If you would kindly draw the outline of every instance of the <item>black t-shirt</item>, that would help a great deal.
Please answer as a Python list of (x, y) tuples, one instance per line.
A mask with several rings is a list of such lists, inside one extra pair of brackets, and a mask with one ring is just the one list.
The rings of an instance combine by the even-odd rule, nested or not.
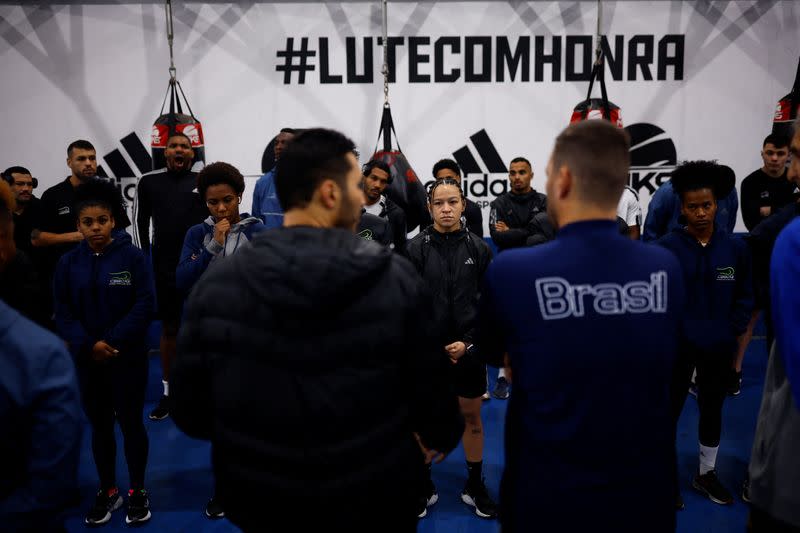
[(760, 207), (770, 207), (772, 215), (792, 201), (793, 191), (795, 187), (787, 178), (786, 169), (780, 178), (774, 178), (764, 173), (762, 169), (758, 169), (750, 174), (742, 181), (740, 198), (743, 218), (746, 227), (750, 232), (759, 223), (766, 218), (760, 214)]
[[(45, 191), (42, 195), (38, 220), (34, 222), (34, 227), (41, 231), (59, 234), (69, 233), (77, 231), (77, 214), (75, 210), (75, 189), (68, 178)], [(78, 243), (66, 243), (42, 248), (47, 273), (51, 274), (59, 258), (65, 253), (75, 247)], [(126, 212), (126, 208), (120, 192), (118, 199), (118, 205), (114, 206), (112, 214), (115, 220), (115, 230), (123, 230), (131, 225)]]
[(30, 254), (33, 247), (31, 241), (31, 233), (36, 226), (40, 217), (41, 207), (41, 200), (33, 196), (22, 213), (13, 215), (14, 227), (14, 238), (17, 249)]

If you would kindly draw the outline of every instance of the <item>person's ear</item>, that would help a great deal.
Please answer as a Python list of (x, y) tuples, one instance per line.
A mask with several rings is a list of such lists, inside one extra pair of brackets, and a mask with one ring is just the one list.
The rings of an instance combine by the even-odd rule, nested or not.
[(328, 209), (332, 209), (336, 207), (340, 192), (338, 185), (334, 180), (328, 179), (322, 182), (318, 191), (319, 191), (320, 199), (324, 207)]
[(112, 216), (110, 218), (110, 222), (112, 230), (115, 228), (115, 219), (112, 214)]
[(566, 165), (562, 165), (559, 169), (555, 177), (554, 188), (557, 198), (563, 199), (570, 195), (574, 186), (574, 177), (569, 169)]
[(238, 204), (241, 204), (242, 202), (242, 198), (240, 195), (238, 198)]

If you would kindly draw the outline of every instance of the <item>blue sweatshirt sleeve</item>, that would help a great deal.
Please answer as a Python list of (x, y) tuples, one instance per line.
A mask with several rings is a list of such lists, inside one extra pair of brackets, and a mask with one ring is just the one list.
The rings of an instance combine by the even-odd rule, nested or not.
[(10, 495), (0, 501), (0, 528), (8, 527), (8, 531), (54, 531), (56, 512), (68, 505), (68, 496), (77, 485), (77, 476), (82, 428), (82, 420), (79, 391), (74, 364), (60, 340), (30, 324), (30, 332), (27, 326), (22, 326), (34, 341), (30, 348), (37, 352), (27, 360), (32, 363), (21, 382), (33, 389), (21, 391), (23, 396), (15, 399), (29, 409), (26, 434), (28, 444), (26, 458), (26, 476), (24, 484), (14, 488)]
[(262, 175), (257, 181), (254, 188), (252, 204), (251, 215), (263, 220), (262, 206), (263, 198), (264, 181), (264, 177)]
[[(205, 233), (203, 225), (199, 224), (189, 229), (185, 237), (181, 254), (176, 272), (176, 284), (177, 288), (185, 293), (189, 291), (206, 270), (212, 259), (216, 254), (208, 250), (203, 244)], [(220, 251), (222, 248), (217, 242), (212, 240), (214, 250)]]
[(778, 353), (782, 358), (786, 375), (791, 388), (796, 407), (800, 410), (800, 327), (800, 299), (798, 295), (800, 291), (800, 219), (796, 219), (778, 237), (771, 260), (771, 301)]
[(734, 332), (737, 337), (741, 335), (746, 331), (751, 315), (754, 304), (753, 282), (752, 275), (752, 263), (750, 253), (746, 244), (740, 239), (736, 239), (736, 243), (738, 252), (738, 260), (736, 282), (736, 293), (734, 305), (731, 314), (731, 324)]
[(53, 288), (56, 329), (60, 337), (66, 341), (72, 354), (76, 359), (88, 355), (96, 339), (91, 338), (79, 320), (75, 302), (72, 301), (72, 295), (70, 289), (70, 254), (65, 254), (59, 261), (54, 275)]
[(131, 310), (104, 335), (104, 340), (111, 346), (118, 349), (120, 345), (140, 340), (145, 334), (154, 316), (155, 298), (154, 282), (152, 268), (142, 252), (131, 246), (132, 263), (131, 272), (135, 290), (135, 302)]
[(656, 240), (666, 234), (668, 231), (669, 222), (673, 212), (672, 206), (669, 196), (672, 194), (668, 188), (660, 187), (655, 193), (650, 201), (642, 235), (642, 240), (647, 242)]

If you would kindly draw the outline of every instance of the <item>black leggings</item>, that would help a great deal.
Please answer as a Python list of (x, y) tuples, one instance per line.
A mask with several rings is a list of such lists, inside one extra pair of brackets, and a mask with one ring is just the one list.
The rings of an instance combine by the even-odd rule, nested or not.
[(699, 440), (702, 445), (710, 447), (715, 447), (719, 445), (721, 433), (722, 409), (730, 378), (733, 353), (712, 353), (694, 350), (682, 350), (675, 365), (671, 390), (673, 419), (676, 426), (685, 402), (693, 371), (696, 367), (697, 400), (699, 411)]
[(116, 445), (114, 425), (117, 420), (122, 432), (131, 488), (136, 489), (144, 488), (144, 477), (149, 447), (149, 443), (143, 420), (144, 398), (148, 372), (147, 354), (139, 353), (134, 356), (122, 354), (116, 358), (100, 363), (90, 362), (81, 371), (81, 388), (83, 405), (92, 429), (92, 450), (102, 489), (106, 490), (116, 487), (115, 465), (116, 461)]

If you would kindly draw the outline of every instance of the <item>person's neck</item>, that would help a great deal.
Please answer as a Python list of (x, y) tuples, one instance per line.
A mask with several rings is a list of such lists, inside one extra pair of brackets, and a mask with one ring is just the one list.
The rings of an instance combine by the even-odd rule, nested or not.
[(712, 223), (705, 228), (701, 229), (690, 226), (686, 226), (686, 231), (692, 236), (700, 243), (706, 244), (710, 241), (713, 234), (714, 228)]
[(75, 188), (76, 188), (84, 183), (85, 183), (85, 181), (73, 174), (69, 178), (70, 183), (74, 189)]
[(24, 212), (28, 204), (28, 202), (21, 202), (17, 199), (16, 205), (16, 209), (14, 210), (14, 214), (18, 215), (22, 215)]
[(285, 227), (304, 226), (320, 228), (331, 228), (333, 225), (327, 216), (314, 209), (307, 208), (301, 209), (296, 208), (285, 212), (283, 226)]
[(531, 192), (532, 192), (533, 188), (531, 187), (527, 187), (529, 188), (523, 191), (516, 191), (512, 189), (511, 192), (512, 194), (520, 196), (525, 195)]
[(379, 195), (375, 200), (371, 201), (368, 198), (365, 206), (372, 206), (378, 203), (381, 199), (382, 195)]
[(103, 244), (102, 246), (96, 247), (90, 244), (89, 243), (89, 247), (93, 253), (100, 254), (114, 241), (113, 236), (109, 241)]
[(777, 174), (770, 172), (766, 166), (763, 166), (761, 170), (765, 174), (772, 178), (780, 178), (784, 175), (785, 169), (783, 169), (778, 173)]
[(563, 227), (569, 224), (580, 222), (595, 220), (603, 220), (616, 221), (616, 208), (605, 209), (591, 206), (582, 205), (575, 208), (570, 208), (559, 214), (558, 226)]

